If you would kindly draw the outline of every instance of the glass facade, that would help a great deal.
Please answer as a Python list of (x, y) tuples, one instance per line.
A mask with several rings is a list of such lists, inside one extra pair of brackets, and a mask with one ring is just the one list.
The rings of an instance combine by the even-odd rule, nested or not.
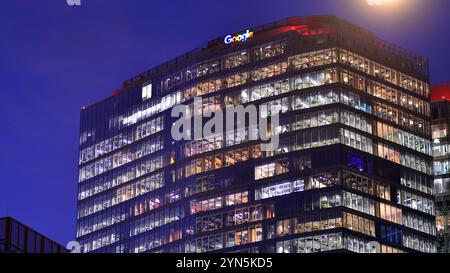
[[(432, 153), (435, 149), (431, 141), (431, 108), (429, 98), (429, 79), (426, 62), (370, 35), (353, 25), (331, 16), (295, 17), (255, 28), (255, 36), (244, 43), (225, 45), (219, 39), (211, 42), (202, 51), (194, 50), (125, 82), (124, 90), (81, 111), (77, 228), (77, 238), (84, 252), (116, 252), (121, 253), (158, 252), (196, 253), (203, 252), (238, 252), (305, 253), (335, 251), (366, 253), (436, 252), (435, 203), (433, 198)], [(271, 133), (279, 136), (280, 144), (277, 150), (265, 151), (260, 147), (264, 142), (250, 138), (252, 128), (227, 131), (200, 139), (176, 141), (172, 140), (171, 129), (176, 119), (171, 116), (171, 109), (180, 103), (187, 106), (186, 115), (190, 118), (234, 105), (280, 106), (280, 125)], [(194, 97), (201, 97), (201, 112), (194, 107)], [(270, 117), (275, 114), (268, 111), (263, 114)]]
[[(433, 145), (432, 150), (434, 158), (433, 169), (435, 178), (434, 181), (434, 185), (436, 197), (436, 225), (438, 236), (438, 251), (441, 253), (450, 253), (450, 220), (449, 216), (450, 204), (450, 170), (449, 166), (450, 160), (450, 138), (447, 130), (450, 128), (450, 101), (440, 98), (432, 103), (432, 113), (433, 117), (432, 128)], [(447, 91), (450, 95), (450, 88), (446, 88)], [(441, 90), (432, 89), (433, 92)]]
[(0, 253), (68, 253), (67, 249), (59, 244), (49, 239), (14, 219), (9, 217), (4, 218), (0, 218)]

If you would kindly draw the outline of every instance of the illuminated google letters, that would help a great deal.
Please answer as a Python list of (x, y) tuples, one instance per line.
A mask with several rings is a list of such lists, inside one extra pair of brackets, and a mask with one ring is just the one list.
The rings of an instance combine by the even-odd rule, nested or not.
[(237, 42), (244, 42), (253, 37), (254, 33), (248, 30), (244, 33), (233, 37), (232, 35), (227, 35), (224, 40), (225, 44), (229, 44)]

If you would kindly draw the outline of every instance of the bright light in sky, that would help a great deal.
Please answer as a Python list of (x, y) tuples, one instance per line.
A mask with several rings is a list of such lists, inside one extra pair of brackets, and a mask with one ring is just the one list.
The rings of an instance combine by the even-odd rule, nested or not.
[(371, 6), (380, 6), (389, 4), (393, 4), (391, 3), (396, 1), (394, 0), (367, 0), (368, 5)]

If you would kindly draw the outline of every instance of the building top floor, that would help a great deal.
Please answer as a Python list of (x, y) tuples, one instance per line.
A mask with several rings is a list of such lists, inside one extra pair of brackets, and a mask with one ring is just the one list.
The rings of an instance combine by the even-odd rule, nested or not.
[(122, 87), (116, 90), (113, 95), (117, 95), (141, 86), (147, 82), (164, 79), (173, 74), (175, 78), (180, 70), (186, 70), (189, 74), (189, 69), (194, 66), (200, 69), (214, 69), (215, 60), (228, 54), (243, 53), (247, 50), (279, 40), (289, 40), (288, 49), (294, 54), (312, 51), (324, 48), (338, 47), (346, 49), (385, 66), (402, 72), (409, 76), (425, 82), (429, 82), (428, 59), (418, 55), (406, 49), (376, 37), (372, 32), (331, 15), (321, 15), (319, 16), (290, 17), (278, 21), (232, 33), (212, 40), (199, 47), (142, 73), (124, 82)]
[[(428, 60), (424, 57), (418, 55), (406, 49), (384, 40), (377, 37), (370, 31), (331, 15), (320, 15), (316, 16), (299, 16), (287, 18), (252, 28), (243, 30), (223, 37), (219, 37), (205, 43), (201, 46), (140, 74), (124, 82), (124, 88), (158, 76), (162, 74), (169, 74), (173, 71), (181, 67), (208, 60), (219, 54), (223, 54), (229, 51), (233, 51), (238, 47), (245, 48), (259, 43), (263, 43), (283, 34), (295, 34), (303, 41), (311, 44), (317, 43), (333, 42), (337, 46), (345, 47), (348, 46), (362, 54), (363, 52), (368, 57), (384, 63), (383, 65), (400, 66), (396, 69), (408, 71), (413, 76), (421, 78), (428, 78)], [(227, 37), (236, 37), (248, 31), (252, 33), (252, 37), (245, 43), (236, 43), (225, 41)]]

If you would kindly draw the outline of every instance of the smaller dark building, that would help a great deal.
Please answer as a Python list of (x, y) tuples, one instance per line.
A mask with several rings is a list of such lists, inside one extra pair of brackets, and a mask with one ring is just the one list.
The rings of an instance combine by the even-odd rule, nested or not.
[(0, 218), (0, 253), (68, 253), (67, 249), (59, 244), (49, 239), (11, 217), (7, 217), (3, 218)]
[(431, 90), (432, 107), (433, 121), (432, 125), (433, 143), (434, 169), (434, 180), (436, 199), (436, 222), (438, 234), (438, 252), (443, 253), (450, 253), (450, 166), (450, 84), (435, 85)]

